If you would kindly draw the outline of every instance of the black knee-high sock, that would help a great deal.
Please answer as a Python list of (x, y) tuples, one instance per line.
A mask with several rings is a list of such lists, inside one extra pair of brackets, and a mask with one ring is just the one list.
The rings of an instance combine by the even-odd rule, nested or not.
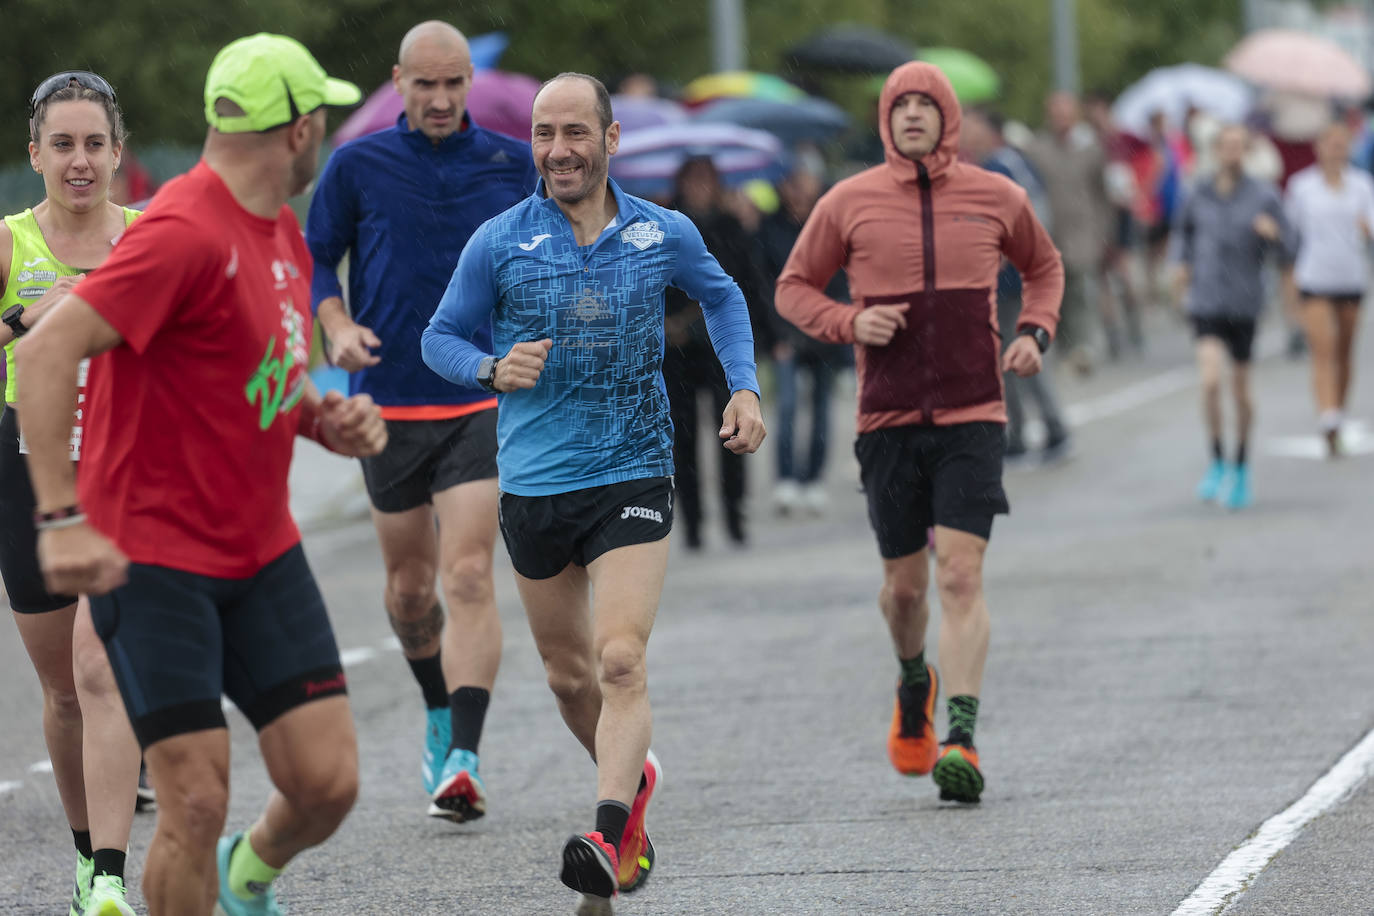
[(628, 807), (621, 802), (610, 800), (603, 800), (598, 803), (596, 817), (596, 830), (601, 834), (604, 841), (618, 851), (623, 833), (628, 821), (630, 811)]
[(476, 753), (481, 736), (485, 717), (490, 701), (490, 692), (483, 688), (472, 686), (463, 686), (452, 692), (448, 698), (451, 719), (452, 737), (450, 750), (459, 749)]
[(422, 691), (426, 707), (431, 710), (448, 708), (449, 702), (441, 661), (441, 652), (430, 657), (415, 659), (407, 659), (414, 676)]
[(126, 860), (126, 854), (123, 850), (107, 849), (96, 849), (94, 853), (94, 875), (104, 874), (123, 879)]
[(1215, 461), (1220, 462), (1224, 460), (1224, 448), (1221, 439), (1217, 438), (1212, 440), (1212, 455)]

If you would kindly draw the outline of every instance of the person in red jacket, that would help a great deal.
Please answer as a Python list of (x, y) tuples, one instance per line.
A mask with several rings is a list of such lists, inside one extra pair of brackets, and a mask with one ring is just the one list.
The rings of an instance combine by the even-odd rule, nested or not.
[[(961, 112), (951, 85), (937, 67), (913, 61), (891, 72), (879, 100), (879, 119), (886, 161), (836, 185), (814, 209), (777, 283), (776, 304), (781, 315), (819, 340), (855, 344), (859, 385), (857, 457), (885, 572), (880, 600), (902, 668), (887, 749), (894, 767), (908, 776), (932, 773), (942, 799), (977, 803), (985, 785), (973, 739), (990, 622), (982, 588), (982, 564), (994, 516), (1010, 510), (1001, 482), (1006, 417), (1001, 372), (1035, 375), (1057, 326), (1065, 278), (1060, 254), (1036, 217), (1025, 192), (1009, 179), (957, 160)], [(943, 612), (939, 650), (948, 692), (949, 731), (945, 743), (937, 742), (933, 722), (939, 678), (923, 652), (929, 615), (927, 527), (935, 525), (936, 576)], [(1001, 353), (996, 304), (997, 272), (1004, 256), (1023, 274), (1024, 299), (1015, 340)], [(837, 268), (849, 277), (853, 305), (834, 301), (822, 291)]]

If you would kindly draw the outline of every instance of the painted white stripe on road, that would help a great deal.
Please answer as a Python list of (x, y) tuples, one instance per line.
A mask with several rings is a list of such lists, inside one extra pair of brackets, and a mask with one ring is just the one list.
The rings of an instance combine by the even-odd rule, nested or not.
[(0, 795), (16, 790), (24, 784), (20, 781), (0, 781)]
[(1222, 861), (1218, 866), (1174, 912), (1172, 916), (1211, 916), (1223, 912), (1236, 902), (1253, 880), (1279, 852), (1289, 845), (1310, 822), (1349, 796), (1369, 777), (1374, 767), (1374, 730), (1371, 730), (1296, 802), (1288, 808), (1265, 821), (1257, 831)]
[(348, 667), (369, 661), (377, 655), (377, 650), (370, 647), (360, 647), (346, 650), (340, 651), (340, 659), (343, 666)]
[(28, 772), (36, 774), (41, 773), (53, 773), (53, 765), (50, 759), (37, 762), (28, 767)]
[(1176, 368), (1128, 385), (1110, 393), (1084, 401), (1068, 405), (1064, 409), (1065, 421), (1072, 427), (1079, 427), (1091, 422), (1126, 412), (1157, 399), (1197, 385), (1197, 371), (1192, 366)]

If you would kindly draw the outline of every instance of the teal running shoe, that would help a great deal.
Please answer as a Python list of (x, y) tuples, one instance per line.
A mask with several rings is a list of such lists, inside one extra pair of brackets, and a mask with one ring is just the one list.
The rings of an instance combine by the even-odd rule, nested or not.
[(422, 760), (422, 767), (426, 794), (433, 796), (441, 780), (442, 771), (449, 754), (451, 739), (451, 721), (449, 708), (427, 710), (426, 737)]
[(1214, 460), (1207, 472), (1197, 487), (1197, 495), (1200, 500), (1206, 502), (1212, 502), (1217, 500), (1221, 494), (1223, 484), (1226, 478), (1226, 467), (1224, 462), (1220, 460)]
[(91, 885), (94, 872), (94, 861), (78, 852), (78, 858), (73, 895), (69, 916), (82, 916), (89, 901)]
[(1226, 493), (1224, 503), (1227, 508), (1233, 510), (1239, 510), (1249, 507), (1252, 502), (1252, 497), (1249, 472), (1247, 465), (1233, 465), (1230, 469), (1227, 479)]
[(83, 916), (136, 916), (134, 909), (127, 903), (125, 886), (121, 877), (102, 873), (93, 878), (89, 900)]
[(277, 902), (274, 889), (269, 884), (249, 899), (241, 898), (230, 889), (229, 882), (230, 863), (233, 851), (239, 842), (246, 840), (245, 834), (241, 832), (229, 837), (222, 837), (217, 843), (217, 862), (219, 878), (219, 896), (213, 916), (284, 916), (284, 912)]
[(481, 818), (485, 814), (486, 798), (484, 785), (478, 773), (479, 761), (478, 756), (469, 750), (454, 749), (448, 756), (432, 799), (428, 814), (432, 817), (448, 819), (460, 824)]

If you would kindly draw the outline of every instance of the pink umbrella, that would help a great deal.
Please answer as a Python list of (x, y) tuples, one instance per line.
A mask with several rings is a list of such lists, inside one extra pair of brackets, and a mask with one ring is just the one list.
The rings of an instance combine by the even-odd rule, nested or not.
[[(474, 74), (472, 87), (467, 100), (467, 110), (474, 122), (483, 127), (527, 142), (530, 138), (530, 117), (533, 99), (541, 84), (530, 76), (495, 70), (479, 70)], [(338, 129), (332, 137), (332, 143), (336, 147), (350, 140), (393, 126), (403, 111), (403, 100), (389, 81), (379, 87), (364, 102)]]
[(1254, 32), (1241, 41), (1225, 58), (1226, 69), (1262, 87), (1316, 97), (1361, 100), (1371, 95), (1371, 81), (1369, 75), (1355, 59), (1336, 43), (1315, 35), (1289, 29), (1267, 29)]

